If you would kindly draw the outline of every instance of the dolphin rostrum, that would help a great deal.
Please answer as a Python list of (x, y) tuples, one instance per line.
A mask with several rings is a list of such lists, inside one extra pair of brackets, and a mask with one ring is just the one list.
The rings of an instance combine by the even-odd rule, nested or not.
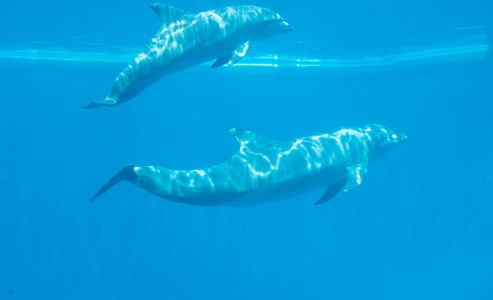
[(140, 54), (119, 74), (108, 96), (103, 101), (90, 103), (85, 108), (118, 105), (136, 96), (145, 89), (167, 75), (176, 72), (216, 59), (211, 68), (215, 68), (224, 65), (231, 65), (239, 61), (246, 55), (252, 42), (284, 32), (292, 30), (292, 28), (279, 14), (268, 9), (255, 6), (235, 6), (193, 14), (164, 4), (154, 4), (150, 6), (157, 14), (161, 23), (161, 27), (156, 35)]
[(360, 185), (366, 174), (368, 164), (406, 140), (407, 136), (403, 134), (395, 134), (388, 128), (378, 125), (366, 125), (355, 128), (343, 128), (327, 133), (305, 137), (286, 142), (278, 142), (251, 132), (232, 128), (229, 132), (240, 142), (240, 149), (232, 158), (225, 162), (205, 169), (187, 170), (176, 170), (153, 166), (140, 166), (128, 165), (107, 182), (90, 201), (93, 200), (122, 180), (126, 180), (160, 197), (173, 201), (188, 204), (206, 206), (247, 206), (294, 197), (326, 186), (325, 194), (314, 204), (320, 204), (332, 199), (340, 190), (348, 191)]

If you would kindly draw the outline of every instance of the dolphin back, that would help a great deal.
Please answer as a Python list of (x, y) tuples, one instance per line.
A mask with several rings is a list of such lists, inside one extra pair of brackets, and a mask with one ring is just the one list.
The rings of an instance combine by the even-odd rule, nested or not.
[(115, 185), (121, 181), (124, 180), (131, 181), (129, 182), (135, 183), (137, 179), (137, 175), (134, 170), (134, 165), (130, 164), (125, 167), (116, 174), (104, 185), (100, 188), (100, 189), (93, 197), (90, 201), (91, 202)]

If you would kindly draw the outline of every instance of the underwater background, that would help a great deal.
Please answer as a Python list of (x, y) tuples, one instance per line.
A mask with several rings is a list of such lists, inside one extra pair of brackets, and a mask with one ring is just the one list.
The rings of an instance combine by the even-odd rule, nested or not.
[[(454, 1), (290, 1), (268, 0), (251, 2), (227, 1), (171, 1), (166, 3), (194, 13), (230, 5), (255, 4), (278, 12), (295, 28), (292, 32), (254, 43), (247, 57), (235, 66), (210, 69), (210, 63), (166, 77), (129, 102), (117, 107), (85, 110), (81, 106), (104, 99), (121, 69), (142, 49), (158, 29), (158, 19), (148, 7), (155, 1), (27, 1), (0, 3), (0, 299), (491, 299), (493, 295), (493, 60), (491, 50), (493, 0)], [(188, 206), (161, 199), (125, 181), (94, 202), (87, 201), (116, 172), (129, 163), (184, 169), (204, 168), (227, 160), (239, 147), (226, 128), (243, 128), (276, 140), (287, 140), (347, 126), (355, 126), (376, 122), (408, 135), (408, 141), (371, 166), (363, 185), (320, 206), (313, 205), (324, 190), (287, 200), (246, 208)]]

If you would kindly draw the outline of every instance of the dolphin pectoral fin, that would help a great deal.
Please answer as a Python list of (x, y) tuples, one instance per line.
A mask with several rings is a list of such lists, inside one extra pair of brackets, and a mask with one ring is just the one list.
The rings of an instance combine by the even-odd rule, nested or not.
[(367, 171), (368, 162), (366, 161), (364, 162), (347, 167), (347, 181), (343, 189), (346, 192), (360, 185), (363, 180), (365, 175), (366, 175)]
[(115, 175), (104, 185), (100, 188), (100, 189), (93, 197), (89, 202), (91, 202), (115, 185), (121, 181), (124, 180), (131, 181), (129, 182), (135, 183), (137, 179), (137, 175), (135, 171), (135, 166), (133, 165), (128, 165), (121, 170)]
[(252, 42), (248, 41), (244, 43), (234, 51), (231, 58), (228, 63), (228, 65), (232, 65), (238, 62), (242, 59), (244, 58), (248, 51), (251, 43)]
[(247, 53), (250, 46), (251, 41), (247, 41), (238, 47), (233, 53), (217, 58), (216, 60), (211, 67), (216, 68), (227, 64), (228, 65), (230, 66), (240, 61)]
[(325, 192), (320, 198), (320, 199), (315, 202), (314, 205), (319, 205), (328, 201), (332, 199), (338, 192), (342, 190), (345, 185), (347, 181), (347, 178), (344, 178), (331, 185), (328, 186)]
[(156, 3), (151, 5), (150, 8), (157, 14), (162, 26), (165, 27), (169, 26), (171, 24), (175, 23), (180, 20), (182, 20), (186, 18), (190, 15), (189, 13), (185, 11), (168, 5)]
[(217, 59), (213, 64), (211, 67), (212, 68), (217, 68), (226, 64), (231, 60), (232, 56), (232, 54), (228, 54), (230, 55), (223, 56), (218, 58)]

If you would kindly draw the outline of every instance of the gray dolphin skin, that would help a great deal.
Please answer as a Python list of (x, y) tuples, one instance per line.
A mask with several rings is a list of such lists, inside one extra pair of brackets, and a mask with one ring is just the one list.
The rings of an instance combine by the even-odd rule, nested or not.
[(287, 142), (278, 142), (251, 132), (233, 128), (228, 131), (240, 142), (240, 149), (232, 158), (225, 162), (205, 169), (187, 170), (175, 170), (161, 167), (128, 165), (107, 182), (90, 201), (93, 200), (122, 180), (126, 180), (164, 199), (187, 204), (206, 206), (249, 206), (298, 196), (314, 190), (326, 187), (325, 194), (314, 204), (320, 204), (329, 200), (342, 190), (348, 191), (360, 185), (367, 172), (368, 164), (378, 159), (387, 152), (407, 139), (406, 134), (396, 134), (388, 128), (378, 125), (367, 125), (359, 127), (338, 129), (332, 132), (305, 137)]
[(94, 102), (84, 107), (89, 108), (118, 105), (136, 96), (145, 89), (167, 75), (176, 72), (216, 59), (212, 67), (214, 68), (224, 65), (231, 65), (239, 61), (246, 55), (252, 42), (292, 30), (292, 26), (285, 22), (279, 14), (268, 9), (255, 6), (235, 6), (193, 14), (164, 4), (154, 4), (150, 7), (158, 15), (161, 25), (159, 31), (145, 48), (118, 76), (107, 98), (100, 102)]

